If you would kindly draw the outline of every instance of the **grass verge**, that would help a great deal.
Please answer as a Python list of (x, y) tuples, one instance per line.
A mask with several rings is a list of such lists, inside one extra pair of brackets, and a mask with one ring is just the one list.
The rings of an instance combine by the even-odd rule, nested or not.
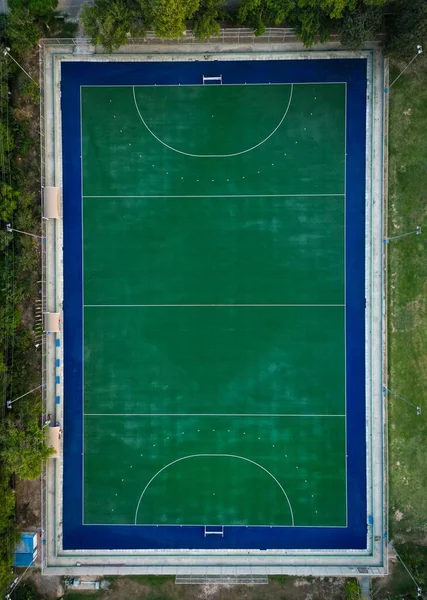
[[(389, 164), (389, 194), (388, 235), (392, 236), (415, 230), (417, 225), (422, 225), (423, 233), (390, 242), (388, 247), (389, 307), (388, 316), (389, 388), (410, 402), (422, 406), (423, 414), (417, 417), (416, 410), (399, 397), (389, 395), (390, 530), (393, 537), (421, 541), (427, 531), (427, 477), (425, 443), (427, 436), (427, 404), (424, 399), (427, 380), (427, 199), (427, 61), (423, 54), (392, 89), (390, 95)], [(401, 65), (392, 65), (391, 81), (401, 69)]]

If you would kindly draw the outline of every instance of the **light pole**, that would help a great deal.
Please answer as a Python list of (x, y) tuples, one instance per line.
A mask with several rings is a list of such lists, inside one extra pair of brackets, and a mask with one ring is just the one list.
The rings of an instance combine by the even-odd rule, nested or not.
[(415, 55), (409, 62), (405, 67), (393, 81), (389, 86), (388, 88), (385, 88), (385, 93), (389, 93), (391, 88), (401, 76), (408, 68), (417, 57), (423, 53), (423, 51), (422, 46), (418, 44), (417, 47), (417, 52)]
[(383, 239), (383, 242), (387, 244), (391, 241), (405, 237), (415, 234), (415, 235), (419, 235), (422, 233), (421, 228), (421, 226), (417, 226), (415, 230), (402, 234), (399, 235), (386, 238)]
[(422, 598), (422, 589), (417, 582), (400, 556), (397, 551), (395, 547), (392, 545), (392, 547), (394, 550), (398, 559), (404, 567), (407, 572), (415, 585), (417, 590), (417, 596), (418, 598)]
[(12, 408), (12, 404), (17, 401), (30, 394), (34, 392), (43, 387), (44, 387), (45, 384), (40, 384), (40, 385), (33, 389), (29, 391), (24, 394), (13, 400), (7, 400), (6, 403), (7, 408), (10, 409)]
[(37, 85), (37, 88), (39, 88), (39, 83), (33, 79), (33, 78), (16, 60), (10, 53), (10, 49), (11, 48), (7, 47), (3, 50), (3, 54), (6, 56), (9, 56), (22, 71)]
[(6, 224), (6, 231), (9, 233), (15, 232), (19, 233), (33, 237), (40, 239), (45, 240), (45, 237), (27, 232), (13, 228), (12, 227), (10, 223)]
[(417, 417), (418, 416), (422, 414), (422, 410), (421, 406), (418, 406), (407, 400), (407, 399), (391, 390), (390, 390), (385, 387), (383, 387), (383, 393), (388, 394), (389, 394), (400, 399), (406, 403), (416, 408), (417, 413)]

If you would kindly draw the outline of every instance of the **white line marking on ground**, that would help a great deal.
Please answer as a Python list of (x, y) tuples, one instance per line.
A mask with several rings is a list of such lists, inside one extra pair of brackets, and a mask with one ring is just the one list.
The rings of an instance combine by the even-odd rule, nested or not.
[[(347, 224), (346, 220), (347, 212), (346, 197), (347, 191), (347, 103), (348, 99), (347, 94), (347, 83), (345, 83), (345, 97), (344, 101), (345, 105), (344, 109), (345, 113), (344, 138), (344, 224), (344, 232), (343, 236), (344, 252), (344, 301), (346, 304), (347, 294), (347, 256), (346, 252), (347, 236)], [(345, 378), (344, 385), (344, 397), (345, 419), (344, 428), (345, 446), (344, 450), (345, 454), (345, 477), (346, 499), (346, 525), (348, 525), (348, 453), (347, 428), (348, 424), (347, 419), (347, 342), (347, 332), (346, 328), (347, 320), (347, 309), (345, 305), (344, 312), (344, 374)]]
[(346, 194), (339, 193), (337, 194), (258, 194), (254, 195), (240, 194), (195, 195), (120, 195), (85, 195), (84, 198), (216, 198), (270, 198), (293, 197), (297, 198), (304, 197), (344, 197)]
[[(207, 86), (200, 83), (182, 83), (177, 84), (139, 84), (135, 85), (129, 84), (121, 84), (115, 85), (109, 84), (89, 85), (83, 85), (80, 87), (89, 88), (100, 88), (104, 87), (115, 88), (128, 88), (132, 87), (143, 88), (166, 87), (199, 87), (204, 88), (209, 87), (209, 89), (218, 88), (222, 86)], [(223, 83), (222, 87), (244, 86), (248, 87), (253, 86), (265, 86), (280, 85), (284, 86), (295, 85), (293, 86), (302, 85), (329, 85), (342, 84), (347, 83), (342, 81), (314, 81), (310, 82), (272, 82), (250, 83)]]
[[(80, 174), (81, 196), (80, 201), (81, 205), (81, 283), (82, 287), (81, 298), (82, 305), (84, 306), (84, 299), (85, 295), (84, 288), (84, 176), (83, 153), (83, 115), (82, 88), (81, 86), (79, 91), (80, 109)], [(85, 435), (84, 420), (82, 426), (82, 448), (81, 457), (82, 479), (82, 493), (81, 497), (82, 509), (82, 521), (84, 524), (85, 518)], [(85, 377), (84, 358), (82, 361), (82, 391), (81, 402), (83, 415), (85, 410), (85, 391), (84, 387)], [(82, 308), (82, 326), (81, 333), (82, 337), (81, 342), (81, 356), (84, 357), (84, 342), (85, 338), (84, 315), (84, 311)]]
[(145, 417), (173, 417), (178, 416), (191, 417), (195, 416), (200, 417), (302, 417), (317, 418), (319, 417), (344, 418), (346, 414), (291, 414), (259, 413), (242, 413), (244, 414), (232, 413), (85, 413), (84, 416), (103, 417), (132, 417), (136, 416)]
[(135, 94), (135, 86), (132, 86), (135, 107), (141, 120), (141, 121), (149, 133), (162, 145), (175, 152), (185, 156), (203, 158), (222, 158), (238, 156), (249, 152), (257, 148), (267, 142), (277, 131), (283, 122), (289, 110), (291, 104), (293, 93), (293, 84), (290, 84), (291, 89), (287, 107), (281, 119), (273, 131), (259, 143), (247, 149), (238, 152), (227, 154), (200, 154), (188, 153), (177, 149), (169, 145), (159, 138), (149, 127), (145, 121), (139, 109)]
[(295, 307), (302, 308), (325, 307), (344, 307), (344, 304), (85, 304), (84, 308), (122, 308), (151, 307)]
[(163, 471), (169, 467), (177, 463), (188, 459), (195, 458), (217, 457), (236, 458), (252, 464), (258, 467), (268, 474), (277, 484), (281, 490), (287, 501), (291, 517), (292, 526), (295, 526), (293, 511), (289, 498), (281, 484), (273, 474), (260, 464), (248, 458), (236, 455), (228, 454), (196, 454), (192, 455), (186, 456), (177, 459), (166, 465), (155, 474), (146, 485), (140, 496), (136, 509), (134, 523), (137, 524), (137, 519), (140, 503), (146, 491), (156, 477)]
[[(168, 523), (170, 524), (163, 523), (159, 524), (147, 523), (140, 523), (136, 524), (133, 522), (131, 523), (85, 523), (85, 525), (117, 527), (154, 527), (158, 528), (163, 527), (204, 527), (206, 523), (178, 523)], [(283, 529), (292, 527), (292, 525), (282, 525), (269, 523), (264, 525), (255, 525), (251, 524), (245, 525), (229, 523), (222, 526), (226, 527), (257, 528), (261, 527), (266, 528), (279, 528)], [(331, 525), (298, 525), (298, 528), (309, 528), (311, 529), (316, 528), (323, 529), (321, 528), (336, 529), (347, 529), (346, 525), (341, 526)]]

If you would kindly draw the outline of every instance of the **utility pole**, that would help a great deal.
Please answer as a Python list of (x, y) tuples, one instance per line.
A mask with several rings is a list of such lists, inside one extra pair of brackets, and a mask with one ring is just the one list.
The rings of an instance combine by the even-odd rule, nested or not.
[(395, 552), (398, 559), (404, 567), (407, 572), (415, 585), (417, 590), (417, 597), (422, 599), (422, 589), (417, 582), (400, 556), (397, 551), (395, 547), (392, 544), (392, 547)]
[(387, 244), (391, 241), (406, 237), (413, 234), (418, 235), (422, 234), (421, 227), (422, 226), (416, 226), (416, 229), (412, 231), (402, 234), (386, 238), (383, 239), (383, 242)]
[(9, 223), (7, 224), (6, 225), (6, 231), (9, 233), (15, 232), (33, 237), (43, 240), (47, 239), (46, 238), (42, 236), (34, 234), (20, 230), (13, 228), (12, 227), (10, 223)]
[(415, 408), (416, 408), (417, 413), (417, 417), (418, 416), (422, 414), (422, 410), (421, 406), (418, 406), (407, 400), (407, 399), (391, 390), (390, 390), (385, 387), (383, 387), (383, 393), (388, 394), (389, 394), (400, 399), (411, 406)]
[(385, 89), (385, 93), (389, 93), (391, 88), (408, 68), (418, 56), (422, 54), (423, 52), (422, 46), (418, 44), (416, 48), (417, 48), (417, 52), (415, 55), (409, 62), (405, 67), (393, 81), (389, 86), (389, 87)]
[(3, 51), (4, 56), (9, 56), (22, 71), (36, 84), (39, 89), (39, 83), (36, 81), (34, 79), (18, 62), (10, 53), (10, 48), (6, 47)]
[(6, 403), (7, 408), (10, 409), (12, 408), (12, 404), (17, 401), (26, 396), (34, 392), (43, 387), (44, 387), (45, 384), (40, 384), (40, 385), (33, 389), (29, 391), (24, 394), (13, 400), (7, 400)]

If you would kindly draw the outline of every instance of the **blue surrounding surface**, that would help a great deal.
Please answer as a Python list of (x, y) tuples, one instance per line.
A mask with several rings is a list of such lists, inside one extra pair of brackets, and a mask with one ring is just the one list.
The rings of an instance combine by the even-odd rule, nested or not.
[[(365, 549), (367, 543), (365, 396), (365, 153), (366, 131), (366, 74), (367, 64), (365, 59), (312, 60), (157, 62), (102, 63), (98, 62), (63, 62), (61, 75), (62, 111), (64, 262), (64, 476), (63, 549), (222, 549)], [(222, 74), (224, 84), (237, 83), (347, 82), (347, 160), (346, 183), (346, 287), (347, 321), (346, 325), (348, 486), (348, 526), (344, 528), (227, 527), (225, 536), (203, 536), (203, 527), (159, 526), (104, 526), (82, 525), (82, 279), (80, 123), (80, 85), (113, 85), (200, 84), (203, 76)]]

